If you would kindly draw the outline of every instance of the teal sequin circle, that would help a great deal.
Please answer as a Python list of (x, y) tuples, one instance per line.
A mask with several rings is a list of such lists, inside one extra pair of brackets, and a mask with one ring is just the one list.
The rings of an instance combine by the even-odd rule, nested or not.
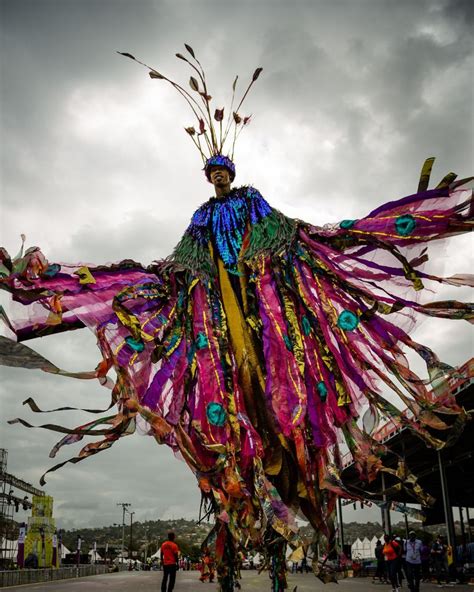
[(197, 334), (196, 341), (196, 345), (197, 349), (202, 349), (208, 346), (208, 340), (205, 334), (201, 332)]
[(224, 425), (226, 418), (226, 412), (223, 406), (220, 403), (212, 402), (207, 405), (206, 409), (206, 413), (209, 423), (216, 426), (221, 427)]
[(144, 343), (140, 340), (135, 340), (133, 337), (129, 336), (125, 338), (125, 342), (135, 351), (139, 353), (143, 351), (145, 347)]
[(322, 381), (316, 385), (316, 387), (319, 395), (322, 401), (325, 402), (326, 398), (327, 398), (328, 390), (324, 382)]
[(396, 218), (395, 222), (395, 226), (397, 233), (401, 236), (408, 236), (412, 234), (415, 229), (416, 225), (416, 220), (411, 214), (405, 214), (407, 215), (402, 215)]
[(305, 335), (307, 336), (310, 334), (311, 330), (311, 326), (310, 322), (306, 316), (303, 316), (302, 319), (302, 328)]
[(61, 269), (61, 265), (57, 264), (52, 264), (48, 266), (48, 268), (43, 272), (43, 276), (50, 278), (54, 277), (58, 274)]
[(341, 221), (339, 225), (340, 227), (341, 228), (345, 230), (350, 229), (354, 226), (357, 221), (356, 219), (348, 219)]
[(357, 328), (359, 324), (359, 320), (358, 316), (351, 311), (347, 310), (343, 310), (340, 314), (337, 321), (338, 326), (345, 331), (352, 331)]

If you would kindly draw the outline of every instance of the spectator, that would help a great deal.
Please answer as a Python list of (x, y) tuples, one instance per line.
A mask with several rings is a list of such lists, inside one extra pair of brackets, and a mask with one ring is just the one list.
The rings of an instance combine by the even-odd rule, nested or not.
[(397, 562), (397, 575), (399, 586), (400, 588), (403, 585), (404, 573), (406, 569), (405, 564), (405, 551), (404, 540), (403, 542), (400, 536), (396, 537), (395, 536), (395, 540), (399, 546)]
[(427, 583), (430, 581), (430, 559), (431, 551), (430, 547), (427, 543), (426, 538), (422, 542), (422, 546), (420, 552), (421, 558), (421, 562), (422, 582)]
[(433, 570), (439, 586), (441, 584), (441, 580), (443, 577), (445, 581), (448, 582), (446, 565), (446, 547), (443, 543), (441, 535), (438, 535), (436, 540), (433, 544), (431, 548), (431, 555), (433, 566)]
[(421, 565), (422, 567), (421, 554), (422, 544), (421, 540), (417, 539), (415, 531), (410, 531), (409, 538), (405, 543), (405, 567), (408, 584), (408, 586), (411, 592), (419, 592), (419, 587), (421, 576)]
[(373, 584), (378, 577), (380, 583), (386, 583), (387, 581), (383, 548), (382, 544), (379, 539), (376, 544), (375, 551), (375, 555), (377, 562), (377, 566), (376, 571), (373, 582)]
[(388, 577), (392, 586), (392, 592), (399, 592), (398, 567), (400, 552), (400, 546), (390, 535), (386, 534), (384, 538), (383, 554), (385, 559)]
[(163, 543), (160, 550), (161, 561), (163, 568), (163, 577), (161, 587), (161, 592), (172, 592), (174, 588), (179, 557), (179, 546), (174, 542), (175, 538), (175, 534), (172, 532), (168, 532), (168, 540)]

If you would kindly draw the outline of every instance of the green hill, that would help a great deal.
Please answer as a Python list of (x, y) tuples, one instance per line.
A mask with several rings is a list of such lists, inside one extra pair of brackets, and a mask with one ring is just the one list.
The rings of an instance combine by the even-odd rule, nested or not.
[[(177, 541), (183, 554), (193, 556), (199, 554), (199, 547), (212, 527), (209, 523), (197, 525), (195, 521), (180, 519), (160, 520), (133, 523), (132, 536), (132, 557), (142, 558), (147, 550), (147, 557), (154, 553), (166, 538), (169, 531), (175, 532)], [(95, 540), (99, 553), (103, 554), (107, 544), (109, 551), (109, 556), (113, 557), (120, 553), (122, 542), (122, 525), (115, 525), (97, 528), (88, 528), (64, 531), (61, 532), (63, 544), (72, 552), (77, 548), (77, 539), (80, 534), (82, 542), (81, 553), (87, 553), (93, 546)], [(127, 553), (130, 546), (130, 524), (125, 525), (124, 548)]]

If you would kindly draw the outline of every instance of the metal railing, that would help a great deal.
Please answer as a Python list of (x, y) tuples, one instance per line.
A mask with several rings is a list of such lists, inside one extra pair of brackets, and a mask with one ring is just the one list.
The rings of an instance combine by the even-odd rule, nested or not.
[(63, 567), (55, 569), (50, 568), (44, 569), (29, 569), (0, 571), (0, 588), (4, 587), (41, 582), (46, 582), (65, 579), (103, 574), (109, 571), (108, 565), (82, 565), (78, 567), (74, 566)]

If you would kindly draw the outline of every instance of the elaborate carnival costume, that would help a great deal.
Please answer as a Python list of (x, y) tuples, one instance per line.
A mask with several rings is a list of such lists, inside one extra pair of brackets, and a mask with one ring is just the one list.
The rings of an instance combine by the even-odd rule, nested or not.
[[(421, 380), (409, 367), (404, 351), (413, 350), (425, 360), (431, 381), (448, 370), (429, 348), (413, 341), (402, 327), (412, 324), (417, 313), (446, 318), (472, 320), (472, 306), (454, 301), (420, 303), (417, 297), (426, 283), (473, 284), (468, 275), (438, 278), (423, 271), (429, 241), (468, 231), (472, 220), (472, 191), (451, 173), (434, 189), (427, 190), (433, 158), (425, 163), (417, 193), (381, 206), (363, 218), (320, 227), (287, 217), (270, 206), (257, 189), (245, 185), (204, 203), (194, 214), (186, 232), (169, 258), (146, 267), (129, 260), (110, 266), (87, 267), (49, 263), (36, 246), (12, 259), (3, 250), (0, 286), (29, 308), (29, 319), (10, 324), (20, 340), (86, 326), (95, 332), (103, 359), (94, 372), (74, 374), (64, 372), (22, 344), (2, 338), (2, 363), (98, 380), (113, 389), (110, 407), (117, 405), (118, 412), (71, 430), (54, 425), (43, 426), (67, 434), (51, 451), (97, 434), (104, 438), (86, 445), (70, 462), (75, 463), (110, 446), (123, 435), (133, 433), (138, 416), (145, 420), (149, 435), (180, 453), (197, 477), (202, 494), (216, 515), (215, 544), (218, 575), (223, 590), (232, 589), (232, 550), (240, 546), (277, 546), (281, 538), (297, 544), (296, 512), (300, 512), (332, 543), (332, 517), (337, 496), (364, 498), (364, 491), (349, 489), (340, 480), (342, 435), (362, 476), (369, 483), (383, 470), (423, 501), (423, 493), (401, 463), (397, 470), (384, 467), (385, 448), (357, 423), (360, 408), (368, 407), (370, 416), (394, 417), (437, 449), (462, 427), (466, 413), (449, 397), (433, 402), (428, 380)], [(222, 153), (230, 131), (234, 141), (249, 119), (238, 114), (243, 99), (224, 125), (224, 109), (216, 109), (213, 123), (205, 74), (189, 45), (190, 58), (176, 54), (197, 72), (199, 80), (191, 77), (192, 94), (150, 67), (150, 77), (168, 81), (185, 97), (199, 121), (199, 130), (185, 128), (202, 155), (207, 177), (214, 166), (223, 166), (235, 177), (234, 163)], [(395, 393), (412, 413), (404, 414), (382, 395), (382, 387)], [(106, 374), (113, 368), (118, 375), (114, 384)], [(258, 68), (243, 98), (261, 73)], [(27, 402), (34, 411), (41, 411), (30, 398)]]

